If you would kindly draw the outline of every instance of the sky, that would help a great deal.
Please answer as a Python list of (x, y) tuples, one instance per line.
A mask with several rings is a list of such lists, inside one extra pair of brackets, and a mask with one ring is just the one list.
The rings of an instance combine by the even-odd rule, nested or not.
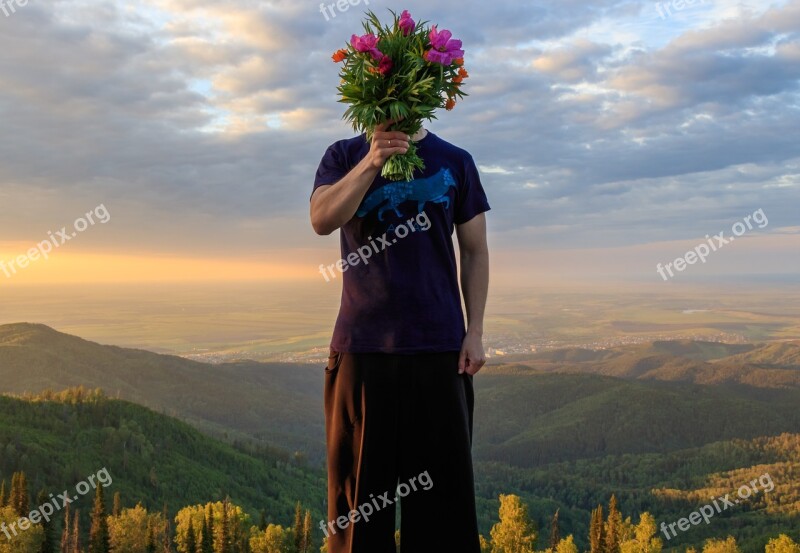
[[(800, 274), (800, 0), (775, 2), (566, 0), (546, 1), (440, 2), (359, 0), (345, 11), (308, 1), (184, 0), (4, 0), (0, 6), (0, 251), (0, 286), (64, 282), (135, 282), (225, 280), (321, 281), (317, 266), (338, 260), (338, 235), (315, 236), (308, 219), (308, 200), (318, 163), (328, 144), (354, 135), (337, 100), (338, 68), (329, 57), (360, 29), (366, 8), (385, 18), (390, 8), (439, 25), (463, 41), (470, 78), (463, 89), (470, 95), (425, 128), (472, 153), (492, 208), (487, 215), (493, 270), (499, 282), (538, 282), (588, 278), (661, 280), (655, 265), (672, 261), (722, 231), (729, 237), (736, 222), (763, 221), (669, 281), (757, 274)], [(52, 236), (59, 247), (35, 259), (28, 250)]]

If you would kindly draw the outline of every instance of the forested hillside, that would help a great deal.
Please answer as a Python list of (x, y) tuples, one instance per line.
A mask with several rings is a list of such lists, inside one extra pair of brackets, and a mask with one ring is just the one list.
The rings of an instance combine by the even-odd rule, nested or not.
[(61, 491), (67, 483), (80, 481), (104, 466), (114, 480), (113, 489), (127, 501), (142, 502), (146, 507), (160, 509), (166, 501), (170, 508), (191, 503), (221, 500), (228, 494), (250, 513), (257, 513), (264, 508), (274, 520), (290, 518), (296, 501), (301, 498), (310, 504), (321, 505), (324, 497), (324, 472), (297, 466), (292, 458), (278, 456), (269, 450), (239, 449), (204, 435), (187, 424), (130, 402), (109, 399), (97, 390), (88, 391), (80, 388), (24, 398), (0, 396), (0, 474), (7, 479), (15, 471), (26, 471), (30, 490)]
[[(594, 553), (636, 553), (635, 534), (649, 531), (648, 514), (656, 524), (677, 522), (708, 502), (768, 473), (775, 487), (717, 515), (712, 523), (695, 526), (668, 539), (660, 532), (664, 549), (704, 548), (706, 539), (717, 539), (706, 553), (735, 553), (725, 538), (735, 536), (738, 548), (748, 553), (762, 552), (769, 540), (798, 527), (800, 390), (786, 380), (749, 384), (730, 368), (797, 373), (795, 344), (759, 345), (658, 342), (611, 351), (567, 350), (538, 355), (538, 359), (488, 365), (476, 379), (475, 453), (479, 523), (487, 541), (509, 511), (515, 532), (534, 536), (537, 552), (555, 545), (559, 553), (570, 553), (572, 547)], [(209, 504), (215, 520), (230, 510), (240, 514), (239, 548), (263, 548), (261, 553), (294, 553), (308, 531), (305, 519), (324, 520), (326, 488), (322, 448), (321, 367), (247, 362), (210, 365), (147, 352), (94, 344), (39, 325), (0, 326), (0, 371), (7, 391), (36, 390), (33, 395), (0, 398), (0, 476), (13, 487), (13, 473), (25, 473), (30, 494), (59, 491), (105, 466), (113, 478), (120, 509), (129, 508), (125, 524), (150, 526), (185, 537), (189, 532), (174, 518), (181, 509), (190, 509), (199, 541)], [(613, 494), (622, 514), (632, 520), (609, 551), (596, 549), (598, 505), (608, 506)], [(678, 367), (720, 367), (719, 383), (667, 378)], [(89, 497), (77, 500), (79, 537), (89, 539)], [(98, 390), (74, 389), (56, 393), (41, 390), (61, 383), (84, 384), (133, 401), (110, 399)], [(585, 374), (601, 364), (626, 368), (620, 375)], [(553, 542), (551, 528), (555, 512), (561, 539)], [(142, 540), (152, 553), (153, 536)], [(160, 414), (135, 402), (156, 406)], [(240, 553), (199, 550), (194, 553)]]

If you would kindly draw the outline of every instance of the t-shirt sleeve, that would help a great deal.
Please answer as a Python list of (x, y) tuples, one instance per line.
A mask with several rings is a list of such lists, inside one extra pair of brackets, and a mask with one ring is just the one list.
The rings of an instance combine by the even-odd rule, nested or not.
[(467, 222), (477, 215), (491, 209), (481, 182), (478, 170), (472, 156), (468, 155), (465, 161), (464, 179), (459, 184), (457, 200), (457, 204), (455, 210), (455, 224), (459, 225)]
[(325, 185), (331, 185), (336, 183), (347, 174), (349, 170), (345, 165), (342, 151), (338, 148), (336, 144), (332, 144), (326, 151), (321, 160), (317, 170), (311, 195), (313, 196), (314, 191), (320, 186)]

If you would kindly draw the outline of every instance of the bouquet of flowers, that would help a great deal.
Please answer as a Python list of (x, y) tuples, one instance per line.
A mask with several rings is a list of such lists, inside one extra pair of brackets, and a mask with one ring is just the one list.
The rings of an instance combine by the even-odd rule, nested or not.
[[(342, 117), (353, 125), (355, 132), (366, 132), (367, 140), (371, 141), (375, 126), (394, 120), (391, 130), (400, 131), (412, 136), (421, 129), (423, 120), (436, 119), (434, 112), (438, 108), (453, 109), (458, 99), (468, 95), (461, 91), (461, 84), (468, 74), (465, 68), (461, 41), (453, 39), (450, 31), (426, 26), (426, 22), (415, 23), (407, 10), (398, 17), (392, 10), (393, 25), (383, 27), (375, 14), (369, 11), (363, 23), (365, 34), (361, 36), (353, 34), (348, 46), (335, 52), (332, 57), (334, 62), (343, 63), (340, 73), (341, 82), (337, 89), (341, 96), (339, 101), (350, 105)], [(424, 162), (417, 154), (415, 145), (411, 141), (407, 153), (390, 156), (380, 174), (391, 181), (411, 180), (415, 169), (424, 169)]]

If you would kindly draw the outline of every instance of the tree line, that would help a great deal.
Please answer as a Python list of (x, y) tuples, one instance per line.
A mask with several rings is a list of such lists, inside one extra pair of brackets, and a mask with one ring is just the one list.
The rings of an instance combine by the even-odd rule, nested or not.
[[(223, 500), (184, 507), (171, 518), (166, 507), (157, 512), (150, 512), (139, 503), (129, 508), (123, 507), (119, 492), (114, 493), (111, 510), (107, 511), (103, 486), (97, 486), (89, 518), (88, 533), (81, 526), (80, 510), (67, 503), (59, 516), (22, 526), (20, 520), (32, 513), (25, 472), (14, 472), (8, 494), (5, 479), (0, 486), (0, 553), (299, 553), (328, 552), (324, 539), (318, 546), (314, 538), (311, 512), (297, 502), (293, 525), (284, 527), (267, 521), (267, 512), (261, 510), (259, 525), (252, 525), (248, 514), (228, 497)], [(528, 512), (528, 507), (519, 496), (500, 494), (499, 521), (492, 526), (489, 537), (480, 536), (482, 553), (581, 553), (572, 534), (562, 538), (558, 510), (553, 515), (546, 538), (540, 535)], [(635, 524), (630, 517), (624, 518), (618, 507), (616, 496), (612, 495), (607, 506), (599, 505), (592, 512), (588, 533), (589, 553), (662, 553), (665, 545), (659, 535), (655, 518), (644, 511)], [(729, 537), (707, 539), (700, 552), (691, 546), (684, 553), (741, 553), (735, 537)], [(788, 535), (782, 534), (766, 543), (765, 553), (800, 553), (800, 546)], [(43, 489), (37, 496), (39, 506), (51, 500)], [(399, 548), (402, 537), (397, 530), (395, 540)], [(547, 544), (545, 550), (536, 549), (539, 542)], [(62, 522), (59, 535), (56, 526), (59, 518)]]

